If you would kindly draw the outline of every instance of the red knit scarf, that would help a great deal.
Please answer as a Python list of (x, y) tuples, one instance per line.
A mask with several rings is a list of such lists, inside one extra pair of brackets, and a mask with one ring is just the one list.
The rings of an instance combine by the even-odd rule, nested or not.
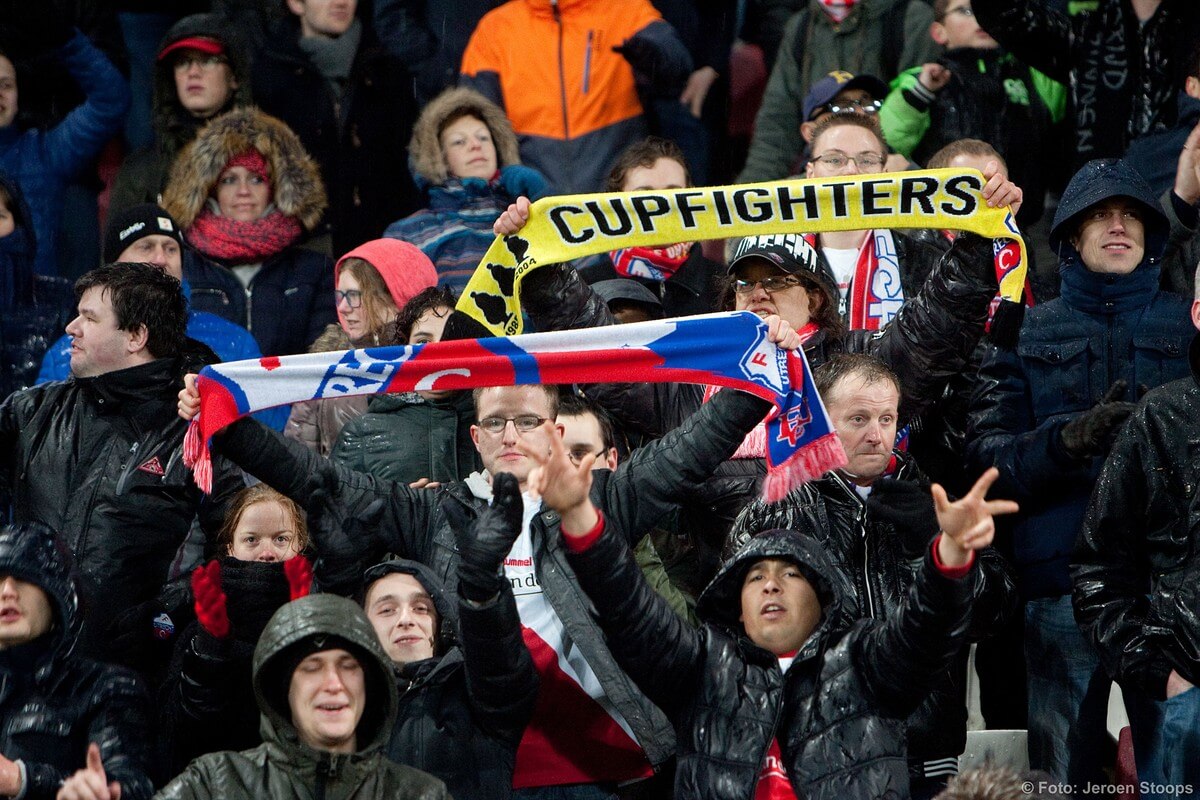
[(821, 8), (830, 18), (834, 22), (839, 24), (848, 17), (854, 5), (856, 4), (856, 0), (819, 0), (819, 4)]
[(185, 234), (189, 242), (204, 255), (223, 261), (237, 263), (260, 262), (279, 253), (299, 239), (303, 232), (300, 223), (294, 218), (276, 210), (262, 218), (250, 221), (239, 221), (217, 215), (212, 209), (206, 206)]

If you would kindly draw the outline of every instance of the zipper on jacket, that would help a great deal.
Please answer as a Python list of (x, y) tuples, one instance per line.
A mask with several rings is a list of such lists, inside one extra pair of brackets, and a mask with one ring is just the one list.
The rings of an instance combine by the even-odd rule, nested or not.
[(126, 455), (126, 461), (122, 466), (120, 475), (115, 490), (115, 495), (118, 496), (122, 495), (129, 476), (137, 463), (137, 452), (141, 442), (135, 441), (130, 447)]
[(583, 83), (582, 90), (584, 95), (588, 94), (590, 86), (590, 68), (592, 57), (592, 53), (594, 34), (594, 30), (589, 30), (587, 38), (583, 73)]
[(872, 619), (877, 618), (874, 598), (871, 588), (871, 571), (870, 550), (868, 540), (868, 532), (866, 522), (866, 508), (864, 503), (857, 513), (857, 523), (860, 529), (863, 547), (863, 578), (866, 596), (868, 614)]
[(565, 140), (570, 138), (567, 108), (567, 100), (563, 50), (564, 40), (564, 32), (561, 11), (557, 0), (550, 0), (551, 9), (558, 28), (558, 67), (560, 83), (560, 99), (562, 111), (563, 133)]

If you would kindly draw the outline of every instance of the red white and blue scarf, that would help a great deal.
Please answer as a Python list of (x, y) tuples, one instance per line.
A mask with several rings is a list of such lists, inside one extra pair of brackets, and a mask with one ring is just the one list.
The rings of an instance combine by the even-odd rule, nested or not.
[(775, 501), (800, 484), (846, 463), (845, 453), (817, 392), (802, 351), (786, 352), (767, 340), (767, 324), (749, 312), (733, 312), (570, 331), (254, 359), (204, 367), (197, 381), (202, 405), (185, 438), (184, 457), (201, 489), (211, 491), (212, 471), (209, 448), (213, 434), (238, 419), (260, 410), (305, 400), (423, 390), (461, 390), (489, 386), (622, 382), (679, 382), (715, 385), (744, 390), (775, 405), (766, 419), (766, 453), (768, 472), (763, 488), (764, 500)]

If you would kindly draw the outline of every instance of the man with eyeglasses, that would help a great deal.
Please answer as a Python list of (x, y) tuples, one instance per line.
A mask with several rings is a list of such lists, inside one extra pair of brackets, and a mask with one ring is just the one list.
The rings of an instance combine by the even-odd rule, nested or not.
[[(541, 507), (541, 498), (525, 493), (521, 528), (527, 551), (510, 553), (503, 563), (504, 575), (514, 587), (521, 622), (541, 680), (539, 700), (517, 753), (514, 781), (518, 797), (613, 798), (615, 785), (648, 777), (675, 752), (670, 724), (617, 666), (560, 547), (558, 514)], [(461, 557), (454, 532), (470, 525), (492, 499), (491, 476), (503, 471), (516, 476), (523, 492), (536, 463), (530, 454), (546, 455), (564, 428), (556, 424), (559, 396), (556, 387), (533, 385), (478, 389), (474, 393), (476, 421), (469, 432), (485, 469), (430, 491), (344, 469), (246, 418), (213, 438), (219, 454), (300, 503), (322, 489), (324, 512), (343, 516), (338, 524), (320, 529), (367, 531), (351, 542), (315, 534), (313, 542), (321, 559), (331, 554), (340, 567), (355, 561), (363, 568), (391, 553), (426, 564), (454, 591)], [(640, 450), (613, 471), (598, 471), (591, 493), (597, 505), (634, 543), (676, 505), (692, 500), (708, 478), (770, 410), (764, 401), (737, 391), (723, 391), (681, 427)], [(784, 320), (768, 318), (769, 338), (790, 350), (799, 346), (799, 338)], [(188, 419), (199, 409), (193, 380), (180, 396), (180, 415)], [(590, 731), (585, 747), (575, 747), (579, 730)], [(580, 463), (590, 463), (594, 455), (582, 454)]]
[(1023, 204), (1019, 221), (1023, 227), (1040, 218), (1049, 173), (1060, 152), (1057, 125), (1065, 113), (1066, 88), (1059, 82), (1017, 60), (980, 27), (969, 0), (935, 0), (934, 7), (935, 21), (928, 32), (932, 40), (947, 50), (938, 60), (907, 70), (898, 77), (880, 112), (880, 121), (889, 144), (908, 157), (922, 164), (946, 145), (962, 139), (979, 139), (993, 146), (1007, 162), (1013, 180), (1024, 189), (1029, 201)]
[[(811, 155), (810, 145), (817, 124), (831, 115), (852, 114), (874, 117), (878, 115), (888, 94), (888, 85), (872, 75), (856, 75), (840, 70), (831, 73), (816, 83), (805, 97), (803, 109), (803, 121), (800, 125), (800, 133), (804, 143), (802, 158), (789, 172), (800, 172)], [(908, 168), (908, 160), (900, 154), (889, 154), (888, 159), (889, 172)]]

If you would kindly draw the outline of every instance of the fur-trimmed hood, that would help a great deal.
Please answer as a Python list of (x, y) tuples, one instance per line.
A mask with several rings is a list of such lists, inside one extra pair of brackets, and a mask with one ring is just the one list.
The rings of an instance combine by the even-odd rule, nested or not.
[(252, 148), (264, 155), (270, 167), (273, 203), (283, 214), (296, 218), (307, 231), (314, 230), (327, 206), (326, 193), (317, 164), (305, 150), (299, 139), (285, 123), (251, 106), (233, 110), (211, 120), (181, 152), (172, 167), (169, 181), (161, 204), (185, 230), (191, 227), (213, 191), (222, 172), (233, 157)]
[(415, 124), (409, 147), (412, 169), (419, 180), (433, 186), (445, 185), (449, 177), (440, 142), (439, 130), (450, 115), (458, 109), (470, 109), (470, 113), (483, 121), (489, 129), (496, 148), (499, 169), (520, 163), (517, 136), (503, 110), (474, 89), (460, 87), (446, 90), (428, 103)]

